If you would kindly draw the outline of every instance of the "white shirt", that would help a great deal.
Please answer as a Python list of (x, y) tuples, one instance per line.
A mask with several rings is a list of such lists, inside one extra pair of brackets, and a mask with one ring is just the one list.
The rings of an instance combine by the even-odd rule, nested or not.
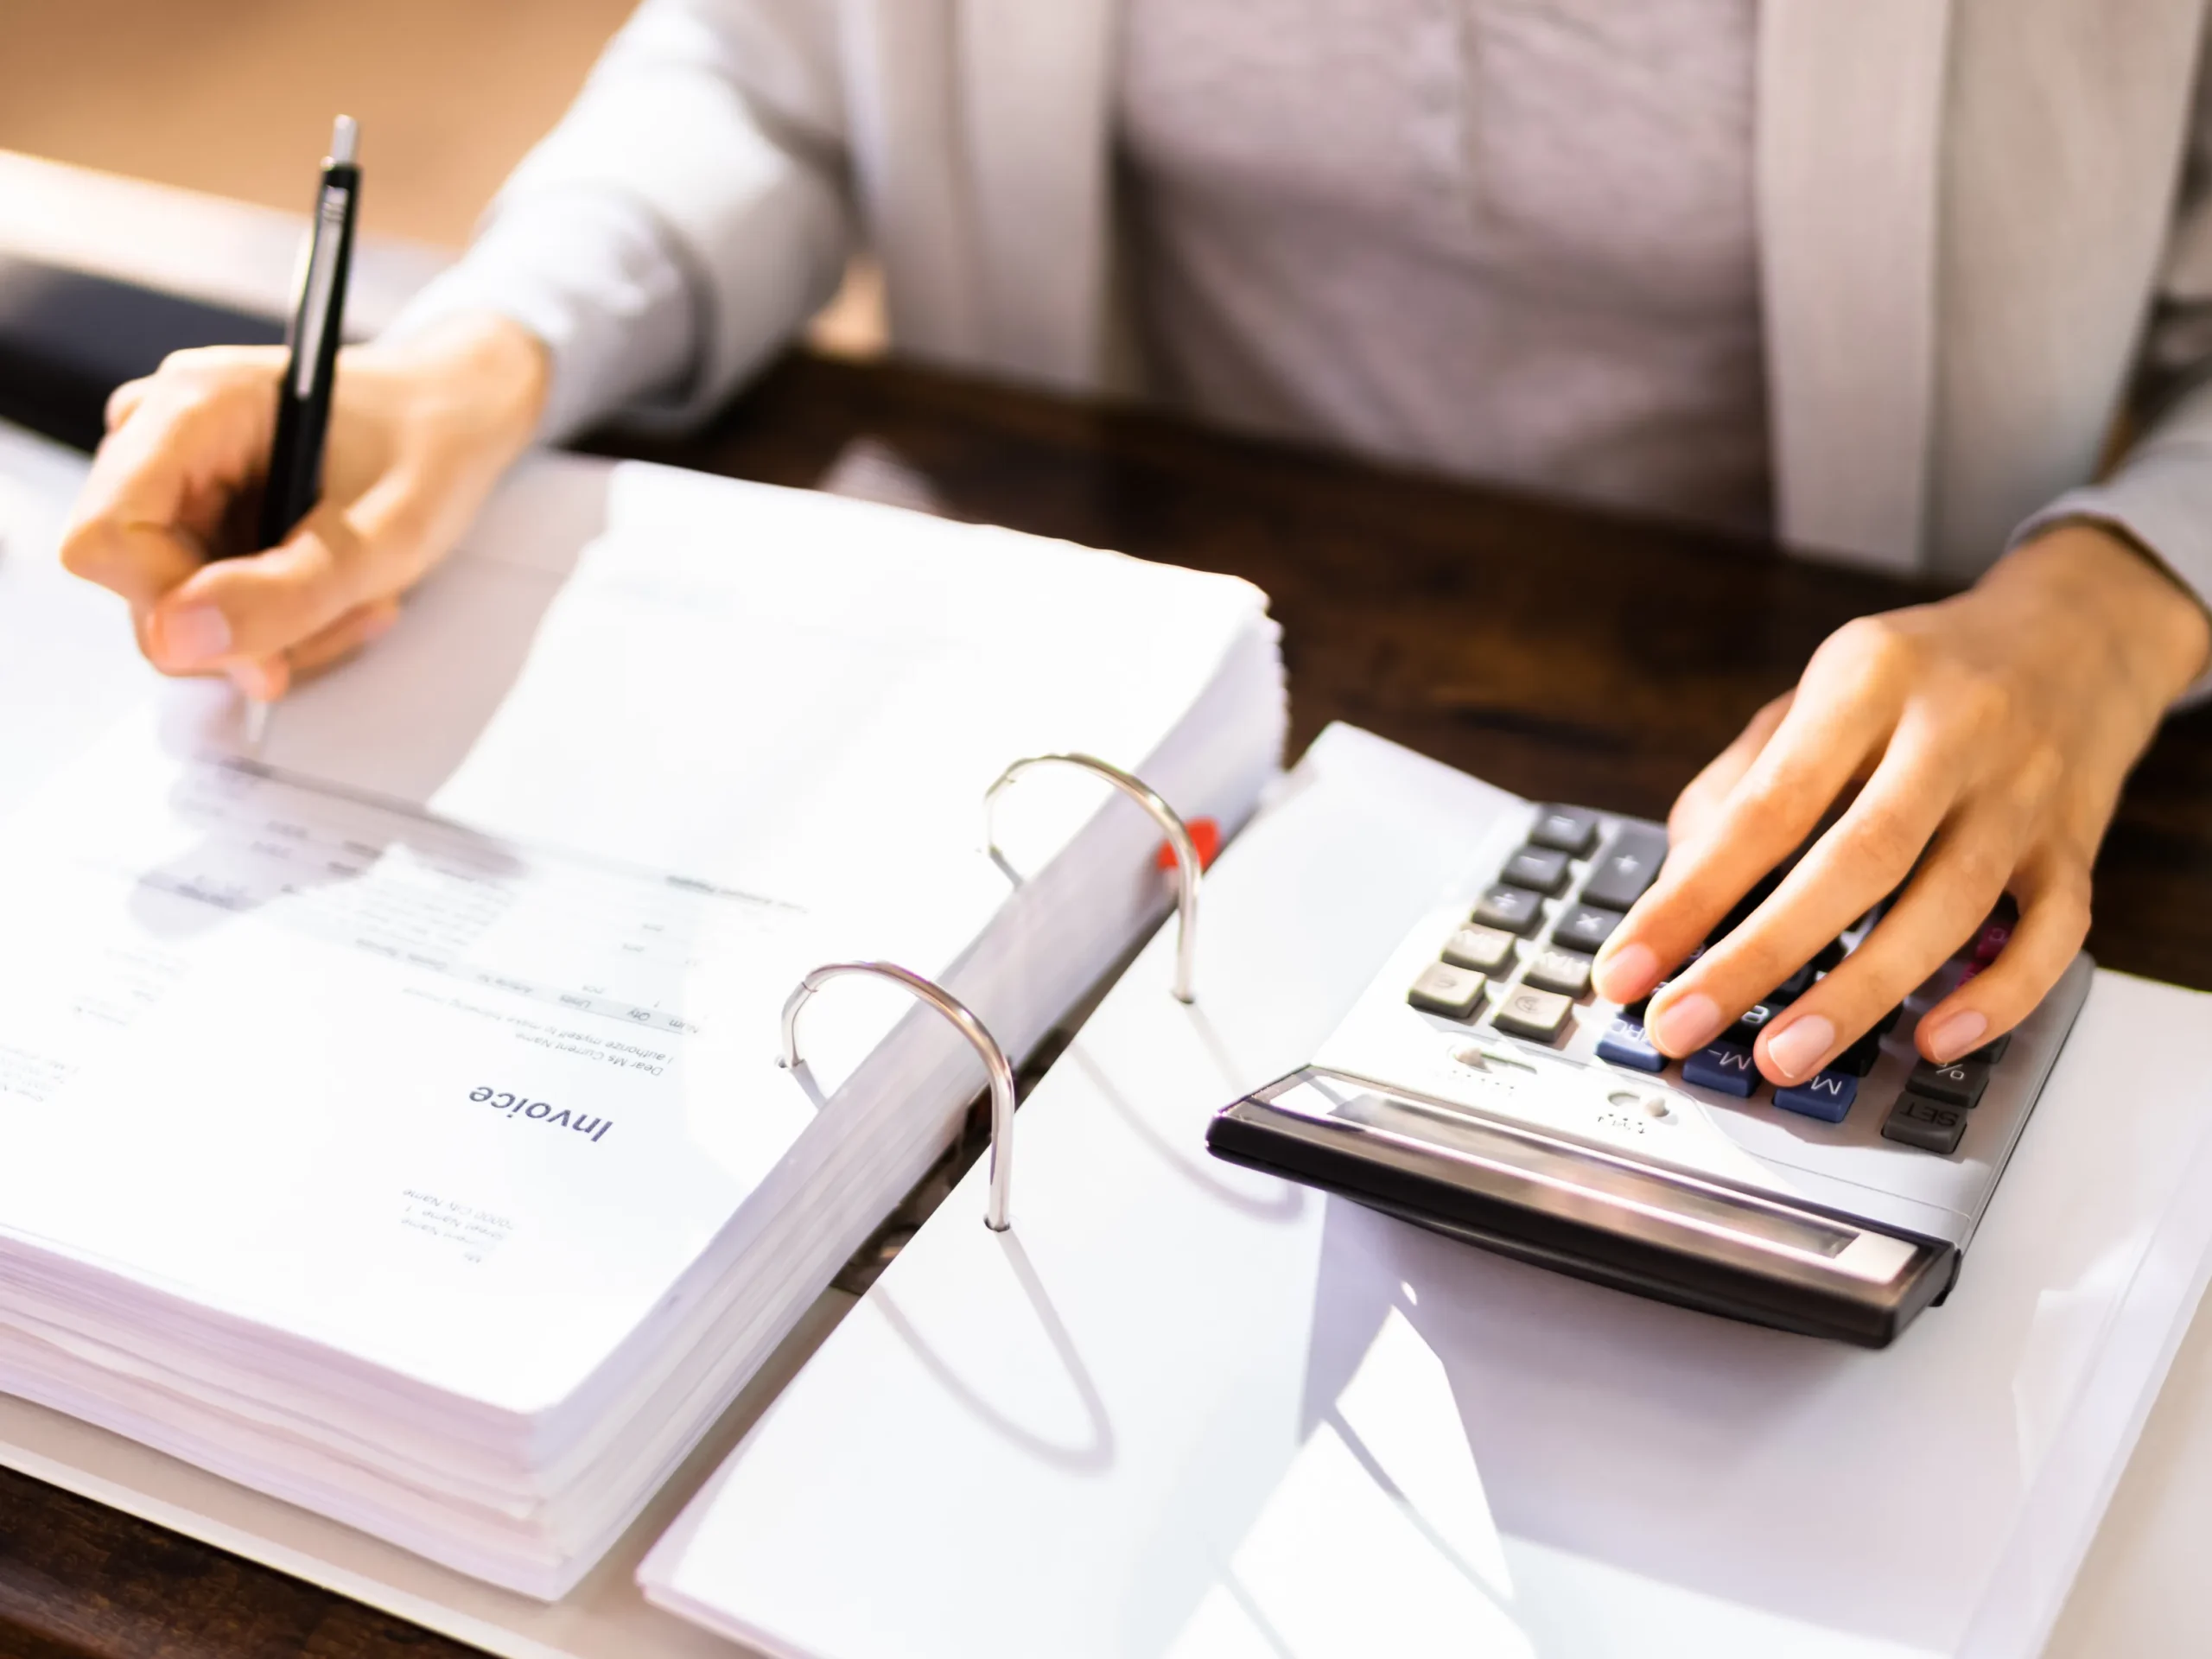
[[(1751, 166), (1752, 0), (1127, 0), (1117, 93), (1121, 181), (1150, 377), (1166, 403), (1230, 425), (1346, 447), (1388, 461), (1750, 531), (1765, 528), (1770, 505)], [(498, 216), (437, 296), (441, 315), (476, 303), (518, 317), (552, 347), (556, 376), (543, 432), (563, 437), (685, 378), (697, 346), (680, 261), (655, 219), (613, 194), (522, 202)]]
[(1522, 487), (1754, 531), (1766, 528), (1770, 503), (1751, 167), (1754, 0), (1125, 0), (1118, 104), (1124, 219), (1153, 380), (1169, 400), (1210, 418)]

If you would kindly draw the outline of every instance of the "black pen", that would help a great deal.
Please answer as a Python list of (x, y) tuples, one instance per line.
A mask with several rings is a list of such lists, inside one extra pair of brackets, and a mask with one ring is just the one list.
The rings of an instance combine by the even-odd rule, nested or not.
[[(276, 547), (312, 510), (321, 497), (325, 442), (331, 409), (360, 184), (357, 162), (358, 124), (343, 114), (334, 123), (330, 150), (322, 171), (306, 260), (289, 333), (289, 358), (278, 391), (275, 429), (264, 488), (257, 537), (250, 552)], [(248, 710), (248, 747), (257, 748), (267, 725), (267, 704), (255, 702)]]

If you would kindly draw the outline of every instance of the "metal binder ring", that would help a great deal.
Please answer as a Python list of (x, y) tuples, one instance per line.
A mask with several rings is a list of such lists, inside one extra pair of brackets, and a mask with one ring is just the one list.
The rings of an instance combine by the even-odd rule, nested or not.
[(1173, 994), (1183, 1003), (1193, 1002), (1198, 893), (1203, 872), (1199, 854), (1182, 819), (1155, 791), (1135, 775), (1103, 760), (1082, 753), (1045, 754), (1020, 760), (1009, 765), (987, 791), (985, 805), (987, 850), (995, 857), (1000, 856), (994, 827), (995, 799), (1020, 773), (1037, 766), (1055, 763), (1073, 766), (1103, 779), (1145, 809), (1160, 826), (1175, 855), (1178, 878), (1178, 943)]
[(1008, 1230), (1015, 1084), (1013, 1067), (1003, 1049), (976, 1015), (964, 1004), (931, 981), (888, 962), (851, 961), (825, 964), (809, 971), (785, 1001), (782, 1016), (783, 1066), (795, 1069), (799, 1064), (797, 1025), (799, 1012), (823, 985), (840, 976), (861, 975), (887, 979), (900, 985), (947, 1018), (977, 1051), (988, 1076), (991, 1101), (990, 1173), (986, 1224), (994, 1231)]

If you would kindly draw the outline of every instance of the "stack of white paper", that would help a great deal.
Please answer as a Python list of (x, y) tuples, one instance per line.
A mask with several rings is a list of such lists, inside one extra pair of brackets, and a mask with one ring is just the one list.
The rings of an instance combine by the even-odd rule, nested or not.
[(184, 688), (146, 703), (0, 823), (0, 1385), (530, 1595), (560, 1595), (608, 1544), (844, 1260), (935, 1158), (982, 1074), (959, 1037), (891, 986), (842, 981), (807, 1010), (801, 1071), (776, 1065), (780, 1005), (806, 968), (844, 957), (886, 957), (945, 982), (1018, 1054), (1079, 999), (1166, 906), (1148, 818), (1079, 773), (1033, 773), (1000, 803), (1006, 869), (982, 852), (982, 791), (1016, 756), (1083, 749), (1138, 771), (1185, 814), (1240, 823), (1277, 762), (1284, 715), (1274, 629), (1248, 585), (895, 510), (627, 465), (546, 461), (515, 482), (370, 657), (286, 702), (258, 757), (237, 752), (238, 709), (218, 688)]

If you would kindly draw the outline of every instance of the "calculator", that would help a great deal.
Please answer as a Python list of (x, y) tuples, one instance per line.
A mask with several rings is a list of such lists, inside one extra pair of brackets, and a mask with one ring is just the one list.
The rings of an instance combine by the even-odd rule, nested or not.
[[(1918, 1014), (2001, 952), (2010, 929), (1996, 918), (1913, 995), (1821, 1073), (1787, 1089), (1768, 1084), (1751, 1059), (1758, 1028), (1844, 959), (1879, 918), (1863, 917), (1702, 1052), (1670, 1062), (1645, 1039), (1642, 1003), (1621, 1007), (1593, 995), (1592, 957), (1656, 877), (1667, 849), (1662, 825), (1578, 806), (1516, 803), (1472, 832), (1477, 844), (1463, 880), (1413, 929), (1309, 1065), (1217, 1112), (1206, 1134), (1213, 1154), (1327, 1190), (1472, 1243), (1605, 1284), (1721, 1315), (1872, 1347), (1885, 1346), (1926, 1306), (1943, 1300), (2088, 992), (2094, 963), (2082, 953), (2029, 1019), (1972, 1056), (1942, 1067), (1923, 1062), (1910, 1040)], [(1744, 918), (1778, 876), (1754, 892), (1713, 936)]]

